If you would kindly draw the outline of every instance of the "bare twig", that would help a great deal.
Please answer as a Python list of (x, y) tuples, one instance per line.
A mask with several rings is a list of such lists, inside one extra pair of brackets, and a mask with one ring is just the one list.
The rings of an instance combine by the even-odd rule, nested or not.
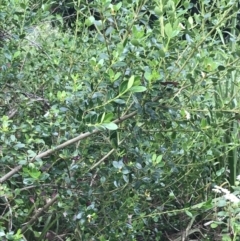
[[(100, 132), (100, 130), (98, 129), (96, 129), (91, 132), (87, 132), (65, 142), (59, 145), (52, 149), (50, 149), (46, 151), (39, 154), (30, 160), (30, 162), (33, 162), (34, 160), (49, 156), (50, 155), (58, 150), (60, 150), (70, 145), (88, 137), (92, 135)], [(8, 173), (1, 178), (0, 179), (0, 183), (2, 183), (7, 180), (16, 173), (21, 170), (22, 166), (20, 165), (13, 169)], [(136, 115), (137, 113), (137, 111), (135, 111), (127, 115), (125, 115), (114, 121), (115, 124), (118, 124), (124, 121), (125, 120), (130, 118)]]
[(47, 210), (57, 199), (58, 197), (58, 193), (56, 196), (49, 201), (48, 200), (47, 204), (37, 211), (33, 217), (31, 218), (29, 222), (27, 222), (21, 230), (22, 233), (26, 232), (29, 226), (30, 226), (41, 216), (43, 212)]

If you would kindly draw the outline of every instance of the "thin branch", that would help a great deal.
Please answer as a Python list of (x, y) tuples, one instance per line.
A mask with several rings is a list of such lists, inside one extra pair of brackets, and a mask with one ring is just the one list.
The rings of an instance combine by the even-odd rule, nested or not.
[(89, 171), (93, 170), (94, 168), (98, 166), (106, 159), (116, 150), (114, 149), (112, 149), (112, 150), (108, 152), (105, 156), (92, 166), (90, 167)]
[[(102, 158), (96, 163), (92, 166), (90, 168), (88, 171), (88, 172), (92, 170), (96, 167), (98, 166), (112, 154), (116, 149), (115, 150), (114, 148), (110, 151)], [(123, 141), (120, 141), (118, 145), (121, 145), (125, 139), (121, 140)]]
[[(50, 149), (46, 151), (39, 154), (30, 160), (30, 162), (32, 162), (37, 159), (42, 159), (40, 158), (46, 157), (57, 151), (66, 147), (70, 145), (88, 137), (92, 135), (100, 132), (100, 130), (98, 129), (96, 129), (91, 132), (87, 132), (65, 142), (59, 145), (52, 149)], [(20, 165), (13, 169), (8, 173), (1, 178), (0, 179), (0, 183), (2, 183), (7, 180), (11, 177), (16, 173), (21, 170), (22, 166)], [(135, 111), (127, 115), (125, 115), (114, 121), (112, 121), (116, 124), (118, 124), (136, 115), (137, 113), (137, 111)]]
[(47, 210), (57, 199), (58, 197), (58, 193), (56, 196), (49, 201), (48, 200), (47, 204), (37, 211), (34, 216), (30, 219), (30, 221), (25, 224), (25, 225), (21, 230), (22, 233), (26, 232), (29, 226), (30, 226), (41, 216), (43, 212)]

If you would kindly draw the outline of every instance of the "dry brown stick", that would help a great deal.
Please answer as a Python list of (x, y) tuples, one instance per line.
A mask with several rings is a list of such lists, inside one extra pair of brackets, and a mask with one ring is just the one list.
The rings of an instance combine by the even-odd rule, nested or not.
[[(40, 158), (42, 158), (50, 155), (58, 150), (62, 149), (72, 144), (88, 137), (101, 131), (98, 129), (96, 129), (91, 132), (87, 132), (65, 142), (59, 145), (52, 149), (50, 149), (46, 151), (39, 154), (30, 160), (30, 162), (32, 162), (37, 159)], [(0, 179), (0, 183), (2, 183), (7, 180), (16, 173), (21, 170), (22, 166), (20, 165), (19, 165), (6, 174), (1, 178)], [(135, 111), (127, 115), (125, 115), (114, 121), (112, 121), (116, 124), (120, 123), (136, 115), (137, 113), (137, 111)]]
[(34, 215), (30, 220), (30, 221), (25, 224), (23, 228), (22, 226), (21, 232), (23, 233), (27, 231), (28, 227), (34, 223), (42, 214), (45, 211), (57, 200), (58, 196), (58, 193), (56, 196), (51, 199), (51, 200), (47, 202), (47, 204), (37, 211)]

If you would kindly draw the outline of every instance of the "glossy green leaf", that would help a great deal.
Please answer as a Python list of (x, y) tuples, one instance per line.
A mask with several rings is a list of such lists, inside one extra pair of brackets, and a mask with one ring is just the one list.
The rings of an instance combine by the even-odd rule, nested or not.
[(108, 113), (106, 114), (105, 115), (103, 121), (105, 123), (111, 122), (114, 116), (113, 113)]
[(134, 86), (129, 90), (132, 92), (143, 92), (147, 90), (147, 88), (143, 86)]
[(145, 71), (144, 76), (146, 79), (146, 81), (147, 79), (150, 83), (152, 79), (152, 74), (150, 72), (146, 72)]
[(85, 21), (85, 24), (88, 26), (90, 26), (94, 24), (95, 20), (94, 16), (92, 16), (88, 17)]
[(134, 82), (134, 78), (136, 77), (133, 76), (132, 75), (128, 81), (127, 89), (129, 89), (133, 86)]
[(128, 88), (128, 81), (125, 81), (121, 83), (119, 90), (120, 94), (125, 94), (123, 93), (127, 92)]
[(118, 127), (115, 123), (111, 122), (109, 123), (105, 123), (101, 124), (101, 125), (109, 130), (117, 130), (118, 128)]
[(169, 39), (172, 38), (173, 32), (173, 31), (172, 27), (170, 23), (167, 23), (165, 26), (165, 32)]
[(121, 99), (115, 99), (114, 102), (121, 105), (126, 103), (125, 100)]

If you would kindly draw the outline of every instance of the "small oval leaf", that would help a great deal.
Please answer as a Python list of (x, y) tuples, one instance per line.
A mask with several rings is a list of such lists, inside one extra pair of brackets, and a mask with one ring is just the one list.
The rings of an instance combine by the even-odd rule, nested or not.
[(143, 86), (134, 86), (129, 90), (132, 92), (143, 92), (147, 90), (147, 88)]
[(128, 82), (127, 89), (129, 89), (133, 86), (134, 80), (134, 76), (131, 76)]
[(117, 130), (118, 128), (118, 127), (115, 123), (111, 122), (109, 123), (103, 123), (102, 126), (109, 130)]

